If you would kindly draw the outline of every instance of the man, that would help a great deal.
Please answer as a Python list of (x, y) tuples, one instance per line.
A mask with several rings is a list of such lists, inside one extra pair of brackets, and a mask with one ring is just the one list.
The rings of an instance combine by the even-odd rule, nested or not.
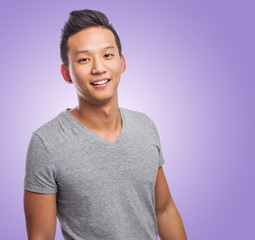
[(61, 226), (62, 234), (66, 240), (96, 239), (113, 240), (157, 240), (157, 233), (162, 240), (181, 240), (186, 239), (185, 233), (181, 218), (172, 199), (162, 167), (164, 161), (157, 131), (152, 121), (144, 114), (119, 107), (117, 89), (121, 75), (126, 70), (125, 59), (121, 52), (121, 45), (119, 37), (105, 15), (101, 12), (89, 10), (72, 11), (62, 31), (62, 35), (60, 47), (62, 61), (61, 72), (65, 81), (75, 85), (78, 98), (78, 105), (72, 109), (67, 109), (35, 131), (32, 136), (28, 147), (25, 178), (24, 207), (26, 219), (28, 238), (32, 240), (54, 239), (56, 228), (56, 217), (58, 216)]

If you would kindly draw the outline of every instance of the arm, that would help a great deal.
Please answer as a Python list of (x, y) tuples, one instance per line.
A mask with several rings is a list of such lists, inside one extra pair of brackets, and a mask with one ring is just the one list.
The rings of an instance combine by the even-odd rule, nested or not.
[(158, 168), (158, 173), (155, 186), (155, 208), (158, 224), (158, 234), (161, 240), (187, 240), (187, 238), (181, 217), (177, 209), (171, 196), (167, 182), (162, 167)]
[(44, 194), (36, 193), (25, 190), (24, 195), (24, 208), (26, 220), (27, 231), (28, 239), (31, 240), (54, 240), (55, 236), (56, 228), (56, 194)]

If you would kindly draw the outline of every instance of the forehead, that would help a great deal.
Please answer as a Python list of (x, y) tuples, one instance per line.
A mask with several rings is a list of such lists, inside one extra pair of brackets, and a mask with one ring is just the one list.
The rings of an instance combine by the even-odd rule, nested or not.
[(74, 52), (83, 50), (94, 51), (98, 50), (110, 45), (115, 47), (117, 48), (114, 35), (110, 30), (105, 28), (99, 27), (92, 27), (80, 31), (77, 33), (69, 37), (68, 41), (69, 53), (74, 53)]

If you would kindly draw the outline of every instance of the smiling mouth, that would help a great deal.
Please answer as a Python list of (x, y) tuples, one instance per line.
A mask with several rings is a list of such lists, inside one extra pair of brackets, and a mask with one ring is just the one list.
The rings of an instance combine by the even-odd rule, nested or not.
[(101, 80), (96, 82), (94, 82), (90, 84), (94, 86), (101, 85), (102, 85), (107, 83), (111, 80), (109, 79), (105, 80)]

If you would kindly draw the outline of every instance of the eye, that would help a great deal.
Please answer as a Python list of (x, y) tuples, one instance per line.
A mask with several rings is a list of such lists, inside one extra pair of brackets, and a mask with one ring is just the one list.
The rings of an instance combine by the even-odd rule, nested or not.
[(83, 58), (79, 60), (80, 63), (84, 63), (89, 61), (89, 58)]
[(105, 58), (109, 58), (113, 56), (113, 54), (105, 54), (104, 56)]

